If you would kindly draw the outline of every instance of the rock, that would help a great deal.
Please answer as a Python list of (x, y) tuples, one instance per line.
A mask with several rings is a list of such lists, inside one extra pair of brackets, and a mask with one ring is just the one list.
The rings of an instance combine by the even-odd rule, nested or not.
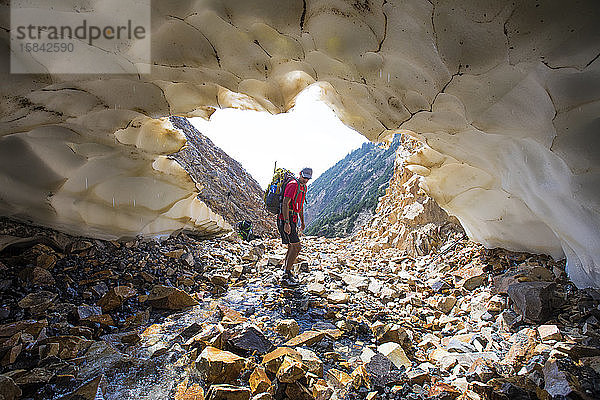
[(538, 343), (536, 330), (529, 328), (524, 328), (513, 335), (510, 340), (513, 343), (503, 361), (504, 364), (510, 365), (516, 368), (524, 362), (533, 356), (536, 346)]
[(284, 359), (287, 356), (291, 357), (296, 360), (301, 362), (302, 357), (298, 352), (288, 347), (280, 347), (267, 354), (263, 357), (262, 364), (265, 366), (266, 370), (274, 374), (276, 374)]
[(452, 274), (464, 280), (461, 284), (465, 290), (472, 291), (478, 287), (484, 285), (487, 281), (487, 275), (484, 270), (480, 265), (474, 264), (470, 264), (466, 266), (461, 268)]
[(299, 328), (298, 324), (295, 320), (291, 319), (286, 319), (284, 320), (280, 320), (277, 324), (277, 332), (288, 340), (296, 336), (299, 332)]
[(103, 397), (106, 393), (106, 389), (107, 383), (105, 378), (103, 375), (89, 381), (85, 383), (73, 392), (59, 398), (61, 400), (96, 400)]
[(323, 377), (323, 363), (317, 356), (314, 352), (308, 349), (298, 347), (295, 349), (301, 356), (301, 361), (305, 368), (309, 372), (314, 374), (319, 377)]
[(77, 313), (78, 317), (80, 320), (88, 318), (92, 316), (98, 316), (102, 314), (102, 308), (98, 306), (93, 306), (85, 305), (86, 304), (77, 307)]
[(230, 337), (227, 342), (233, 352), (240, 352), (243, 354), (248, 355), (255, 352), (258, 354), (263, 355), (267, 353), (273, 349), (273, 344), (265, 337), (263, 333), (259, 331), (253, 326), (244, 329), (240, 332), (235, 333), (234, 336)]
[(196, 361), (196, 366), (201, 376), (209, 383), (226, 383), (234, 381), (239, 375), (245, 364), (246, 360), (232, 353), (208, 346), (202, 352)]
[(492, 314), (497, 314), (501, 312), (505, 309), (505, 298), (499, 295), (495, 295), (489, 299), (486, 307), (487, 311), (488, 312)]
[(342, 371), (338, 370), (333, 367), (326, 372), (325, 377), (326, 381), (333, 387), (341, 390), (345, 392), (349, 390), (353, 382), (352, 377), (348, 374)]
[(22, 308), (28, 309), (32, 315), (38, 315), (42, 313), (49, 308), (56, 299), (58, 295), (54, 293), (46, 291), (38, 291), (40, 292), (31, 293), (26, 296), (17, 303)]
[(276, 375), (277, 379), (281, 382), (287, 383), (291, 383), (303, 377), (305, 373), (302, 362), (295, 357), (291, 356), (285, 356), (283, 359), (281, 364), (277, 371)]
[(251, 392), (249, 388), (242, 387), (225, 384), (218, 384), (216, 385), (211, 385), (208, 391), (206, 399), (209, 400), (249, 400), (251, 397)]
[(371, 358), (365, 367), (371, 379), (371, 381), (375, 387), (383, 387), (391, 383), (398, 381), (402, 375), (392, 372), (392, 362), (386, 357), (379, 353), (375, 353)]
[(4, 375), (0, 375), (0, 395), (2, 399), (7, 400), (17, 400), (21, 398), (22, 392), (21, 390), (13, 380), (13, 379)]
[(436, 308), (446, 314), (450, 313), (450, 312), (454, 306), (456, 304), (457, 300), (454, 296), (446, 296), (439, 300), (436, 306)]
[(559, 328), (555, 325), (541, 325), (537, 327), (538, 333), (542, 342), (550, 340), (562, 340), (562, 336)]
[(549, 358), (544, 365), (543, 371), (544, 373), (544, 389), (550, 396), (558, 398), (566, 398), (578, 392), (579, 386), (575, 378), (564, 368), (568, 361), (566, 360), (558, 360), (554, 358)]
[(422, 371), (421, 369), (415, 368), (413, 369), (409, 369), (406, 373), (406, 375), (410, 383), (415, 384), (421, 385), (426, 382), (429, 382), (431, 378), (428, 372)]
[(59, 336), (49, 337), (39, 341), (39, 345), (46, 345), (55, 343), (59, 345), (58, 355), (56, 356), (64, 360), (72, 359), (81, 355), (92, 345), (93, 341), (76, 336), (64, 335), (66, 336)]
[(314, 399), (310, 391), (302, 384), (298, 381), (291, 383), (286, 385), (285, 390), (285, 394), (287, 399), (302, 400), (314, 400)]
[(327, 299), (330, 303), (335, 304), (346, 304), (349, 300), (349, 295), (346, 293), (342, 291), (338, 290), (334, 290), (334, 291), (330, 293), (327, 295)]
[(260, 393), (267, 392), (271, 386), (271, 381), (268, 377), (266, 373), (264, 368), (258, 365), (254, 370), (250, 376), (249, 381), (250, 386), (253, 396)]
[(198, 305), (198, 301), (193, 298), (187, 293), (177, 288), (159, 285), (155, 285), (150, 294), (147, 301), (152, 307), (156, 308), (173, 310), (177, 310)]
[(309, 330), (311, 331), (306, 331), (301, 334), (294, 337), (285, 343), (284, 346), (290, 347), (303, 346), (310, 346), (318, 342), (325, 337), (325, 332), (321, 331), (315, 331)]
[(387, 342), (377, 347), (378, 352), (386, 357), (398, 368), (405, 367), (403, 368), (408, 369), (412, 366), (412, 362), (409, 360), (400, 344), (392, 342)]
[(433, 385), (432, 385), (428, 392), (428, 396), (438, 399), (443, 400), (451, 400), (455, 399), (459, 397), (461, 393), (458, 389), (451, 385), (443, 382), (437, 382)]
[(178, 250), (168, 251), (170, 252), (165, 252), (164, 255), (170, 258), (178, 259), (184, 254), (185, 250), (183, 249), (176, 249)]
[(332, 397), (333, 393), (333, 389), (329, 386), (325, 380), (319, 378), (311, 387), (311, 394), (315, 400), (328, 400)]
[(507, 290), (515, 310), (526, 319), (536, 322), (545, 322), (551, 317), (554, 309), (556, 284), (548, 282), (520, 282), (509, 285)]
[(195, 384), (188, 386), (188, 378), (186, 377), (177, 387), (176, 394), (175, 392), (174, 400), (204, 400), (204, 391), (200, 385)]
[(308, 285), (307, 288), (308, 293), (312, 294), (313, 295), (321, 296), (326, 293), (326, 289), (324, 285), (319, 283), (313, 282)]
[(136, 290), (128, 286), (117, 286), (112, 288), (98, 301), (98, 305), (102, 307), (103, 311), (107, 312), (115, 309), (119, 307), (128, 299), (133, 297), (137, 294)]
[(29, 371), (22, 371), (17, 374), (13, 374), (12, 377), (14, 381), (18, 386), (22, 387), (26, 387), (31, 385), (36, 386), (42, 384), (48, 383), (55, 376), (54, 372), (48, 369), (44, 368), (34, 368)]
[(29, 281), (31, 284), (39, 286), (54, 286), (56, 283), (55, 279), (49, 271), (43, 268), (38, 267), (34, 267), (31, 273)]

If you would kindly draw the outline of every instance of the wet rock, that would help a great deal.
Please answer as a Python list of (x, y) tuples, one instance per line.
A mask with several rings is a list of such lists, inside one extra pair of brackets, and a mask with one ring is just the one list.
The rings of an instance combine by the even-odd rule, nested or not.
[(304, 367), (303, 368), (307, 370), (311, 373), (319, 377), (323, 377), (323, 363), (317, 356), (314, 352), (308, 349), (298, 347), (295, 349), (301, 356), (301, 360)]
[(324, 285), (320, 283), (313, 282), (308, 285), (307, 288), (308, 293), (312, 294), (313, 295), (321, 296), (325, 294), (326, 293), (326, 289)]
[(58, 399), (65, 400), (96, 400), (103, 397), (106, 393), (106, 388), (107, 384), (106, 380), (104, 376), (100, 376), (84, 384), (73, 392), (64, 396), (62, 396)]
[(22, 392), (13, 379), (4, 375), (0, 375), (0, 396), (5, 400), (16, 400), (21, 398)]
[(349, 299), (349, 294), (339, 290), (335, 290), (327, 295), (327, 299), (330, 303), (335, 304), (344, 304), (348, 303)]
[(277, 324), (276, 328), (278, 333), (288, 340), (296, 336), (299, 332), (299, 328), (298, 324), (295, 320), (291, 319), (287, 319), (283, 320), (280, 320)]
[(177, 288), (159, 285), (155, 285), (148, 297), (147, 301), (152, 307), (156, 308), (173, 310), (177, 310), (198, 305), (198, 301), (193, 298), (187, 293)]
[(202, 352), (196, 361), (197, 368), (200, 374), (207, 382), (214, 383), (226, 383), (234, 381), (239, 375), (245, 364), (246, 360), (232, 353), (208, 346)]
[(82, 320), (88, 318), (92, 316), (98, 316), (102, 315), (102, 308), (98, 306), (81, 305), (77, 307), (77, 314), (79, 319)]
[(277, 371), (276, 375), (277, 379), (281, 382), (287, 383), (291, 383), (303, 377), (305, 373), (302, 362), (293, 356), (285, 356), (283, 359), (281, 364)]
[(309, 330), (311, 331), (306, 331), (301, 334), (294, 337), (285, 343), (284, 346), (290, 347), (303, 346), (311, 346), (320, 341), (325, 337), (325, 332), (321, 331), (315, 331)]
[(66, 336), (61, 336), (49, 337), (40, 341), (39, 340), (39, 345), (58, 344), (59, 348), (57, 356), (58, 357), (64, 360), (71, 359), (83, 354), (94, 342), (77, 336), (64, 335)]
[(267, 392), (271, 386), (271, 381), (268, 377), (264, 368), (258, 365), (254, 370), (250, 376), (249, 381), (250, 386), (253, 396), (260, 393)]
[(204, 390), (200, 385), (196, 384), (188, 385), (188, 379), (187, 377), (177, 386), (177, 390), (174, 397), (174, 400), (204, 400)]
[(122, 305), (126, 300), (133, 297), (137, 294), (136, 290), (128, 286), (117, 286), (112, 288), (98, 301), (98, 305), (102, 307), (103, 311), (108, 312), (116, 309)]
[(251, 326), (246, 328), (241, 331), (237, 332), (226, 341), (230, 347), (231, 351), (247, 355), (255, 352), (258, 354), (263, 355), (271, 351), (274, 347), (272, 343), (266, 338), (262, 332)]
[(266, 370), (274, 374), (276, 374), (284, 360), (286, 356), (290, 357), (296, 360), (301, 362), (302, 357), (298, 352), (288, 347), (280, 347), (267, 354), (263, 357), (262, 364), (265, 366)]
[(208, 391), (206, 399), (209, 400), (249, 400), (251, 397), (251, 392), (249, 388), (242, 387), (225, 384), (218, 384), (216, 385), (211, 385)]
[(551, 318), (556, 302), (555, 294), (556, 288), (556, 284), (548, 282), (520, 282), (508, 286), (508, 294), (513, 304), (514, 309), (526, 319), (536, 322), (544, 322)]

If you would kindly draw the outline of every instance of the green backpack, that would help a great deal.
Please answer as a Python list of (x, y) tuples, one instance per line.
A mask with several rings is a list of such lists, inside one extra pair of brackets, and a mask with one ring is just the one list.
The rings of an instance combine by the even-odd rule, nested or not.
[(295, 179), (293, 173), (284, 168), (277, 168), (273, 176), (271, 183), (265, 192), (264, 200), (267, 211), (273, 214), (279, 214), (285, 188), (291, 179)]

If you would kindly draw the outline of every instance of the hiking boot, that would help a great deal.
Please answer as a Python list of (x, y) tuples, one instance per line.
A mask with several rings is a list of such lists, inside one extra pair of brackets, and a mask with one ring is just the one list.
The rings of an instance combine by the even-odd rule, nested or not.
[(299, 284), (298, 280), (289, 272), (285, 272), (281, 280), (281, 286), (288, 287), (297, 287)]

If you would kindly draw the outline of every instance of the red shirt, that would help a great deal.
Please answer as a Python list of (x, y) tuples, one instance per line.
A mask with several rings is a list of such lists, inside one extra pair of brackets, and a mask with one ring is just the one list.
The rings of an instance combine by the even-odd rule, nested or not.
[[(306, 185), (299, 184), (299, 183), (296, 179), (292, 179), (286, 186), (284, 193), (284, 197), (290, 198), (290, 210), (296, 213), (300, 213), (301, 210), (303, 210), (303, 204), (305, 199), (306, 193)], [(293, 214), (293, 222), (296, 223), (298, 222), (297, 214)], [(294, 203), (294, 199), (299, 188), (300, 185), (300, 190)], [(280, 214), (279, 219), (285, 219), (282, 214)]]

